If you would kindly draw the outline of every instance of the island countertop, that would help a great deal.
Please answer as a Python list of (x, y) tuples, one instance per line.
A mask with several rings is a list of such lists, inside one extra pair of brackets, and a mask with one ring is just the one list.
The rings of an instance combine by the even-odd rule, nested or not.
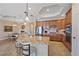
[(49, 41), (49, 37), (47, 36), (39, 36), (37, 35), (29, 36), (26, 34), (22, 34), (20, 35), (19, 35), (17, 40), (26, 41), (31, 41), (33, 43), (47, 43), (48, 45)]

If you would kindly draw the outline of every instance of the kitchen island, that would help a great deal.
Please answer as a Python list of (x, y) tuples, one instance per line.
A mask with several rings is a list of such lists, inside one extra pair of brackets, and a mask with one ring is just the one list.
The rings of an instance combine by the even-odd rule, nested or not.
[[(56, 42), (60, 43), (61, 42), (63, 44), (70, 50), (71, 50), (70, 46), (71, 48), (71, 44), (67, 42), (66, 41), (65, 36), (66, 38), (65, 34), (58, 33), (54, 33), (51, 35), (52, 36), (48, 35), (33, 35), (29, 37), (29, 36), (25, 34), (19, 35), (18, 39), (16, 40), (26, 41), (27, 42), (31, 42), (32, 46), (32, 47), (36, 47), (37, 51), (37, 55), (36, 53), (37, 56), (42, 56), (43, 55), (44, 56), (51, 55), (50, 52), (51, 50), (50, 49), (54, 50), (52, 49), (53, 47), (51, 43), (50, 42)], [(54, 40), (54, 39), (50, 37), (53, 37), (52, 35), (56, 35), (54, 38), (56, 37), (57, 39)], [(51, 39), (51, 41), (49, 40)], [(51, 45), (52, 47), (50, 47)], [(63, 51), (62, 53), (64, 53)], [(58, 36), (59, 37), (57, 37), (57, 36)], [(60, 39), (59, 40), (59, 38), (60, 38)], [(56, 44), (57, 46), (57, 43)], [(60, 45), (61, 45), (62, 44), (60, 44)], [(57, 47), (56, 46), (56, 48), (57, 48)], [(61, 47), (60, 46), (60, 48), (61, 48)], [(56, 51), (56, 53), (57, 53), (57, 52)]]
[(18, 41), (29, 43), (28, 42), (32, 45), (30, 46), (31, 48), (31, 56), (48, 56), (48, 49), (49, 37), (43, 36), (44, 37), (40, 36), (30, 36), (30, 37), (25, 34), (21, 34), (21, 36), (20, 34), (17, 40)]

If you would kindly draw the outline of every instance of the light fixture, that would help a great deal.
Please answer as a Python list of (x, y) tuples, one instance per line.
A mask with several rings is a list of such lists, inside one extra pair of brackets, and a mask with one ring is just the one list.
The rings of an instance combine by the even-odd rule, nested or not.
[(26, 16), (25, 15), (25, 20), (26, 22), (30, 21), (28, 14), (28, 8), (29, 10), (28, 6), (28, 2), (26, 5), (26, 11), (24, 12)]
[(31, 8), (28, 9), (31, 10)]
[(46, 9), (47, 12), (49, 12), (49, 9)]
[(26, 22), (30, 21), (29, 17), (28, 16), (28, 12), (25, 11), (24, 13), (26, 14), (25, 19)]
[(65, 14), (60, 15), (63, 16), (65, 16)]
[(29, 18), (26, 16), (25, 20), (29, 21)]

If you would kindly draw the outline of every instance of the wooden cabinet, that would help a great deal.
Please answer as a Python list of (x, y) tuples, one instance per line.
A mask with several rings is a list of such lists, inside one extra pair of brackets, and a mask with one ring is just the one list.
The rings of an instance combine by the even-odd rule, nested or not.
[(55, 25), (60, 29), (64, 29), (65, 27), (65, 20), (63, 19), (59, 19), (61, 20), (53, 20), (49, 21), (49, 26), (50, 26), (53, 25), (51, 26)]
[(36, 21), (36, 26), (43, 26), (43, 22), (41, 21)]
[(65, 22), (65, 26), (69, 24), (71, 24), (72, 20), (72, 10), (70, 9), (66, 15)]
[(36, 26), (49, 26), (49, 21), (37, 21), (36, 24)]
[[(38, 21), (36, 22), (36, 26), (51, 26), (55, 25), (60, 29), (64, 29), (65, 27), (65, 20), (61, 19), (62, 20), (51, 20), (46, 22), (44, 21)], [(68, 20), (67, 24), (69, 22)]]
[(66, 37), (64, 35), (60, 34), (54, 34), (50, 35), (50, 41), (60, 41), (60, 42)]
[(51, 26), (55, 25), (60, 29), (65, 29), (65, 27), (66, 25), (71, 23), (72, 21), (71, 22), (72, 14), (72, 10), (70, 9), (67, 13), (65, 18), (64, 19), (56, 20), (43, 21), (38, 21), (36, 22), (36, 26), (50, 26), (53, 25)]
[(62, 41), (67, 48), (71, 51), (71, 47), (72, 49), (71, 44), (72, 43), (67, 42), (65, 38), (63, 41)]
[(71, 43), (67, 42), (66, 40), (66, 36), (62, 34), (55, 34), (51, 35), (49, 39), (51, 40), (49, 41), (56, 41), (64, 43), (64, 44), (71, 52)]

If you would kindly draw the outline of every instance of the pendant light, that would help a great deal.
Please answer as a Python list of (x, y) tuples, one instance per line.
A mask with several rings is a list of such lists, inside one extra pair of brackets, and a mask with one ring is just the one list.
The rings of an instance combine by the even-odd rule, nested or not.
[(26, 11), (24, 12), (26, 16), (25, 19), (26, 22), (30, 22), (30, 20), (28, 14), (28, 3), (26, 3)]

